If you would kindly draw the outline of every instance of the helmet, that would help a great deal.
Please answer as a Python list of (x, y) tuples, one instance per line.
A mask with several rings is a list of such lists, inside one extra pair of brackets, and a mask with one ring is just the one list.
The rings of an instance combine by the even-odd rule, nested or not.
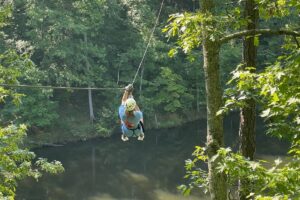
[(125, 102), (125, 107), (126, 111), (133, 111), (134, 110), (136, 105), (136, 101), (132, 98), (128, 98)]

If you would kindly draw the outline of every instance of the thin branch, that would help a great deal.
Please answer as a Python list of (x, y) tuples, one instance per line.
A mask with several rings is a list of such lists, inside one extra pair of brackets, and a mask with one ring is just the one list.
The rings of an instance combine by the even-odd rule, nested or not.
[(300, 49), (300, 45), (298, 40), (296, 36), (293, 36), (294, 39), (296, 43), (298, 48)]
[(254, 29), (252, 30), (248, 30), (242, 31), (235, 33), (222, 37), (219, 41), (220, 43), (224, 43), (232, 39), (233, 39), (245, 36), (254, 36), (259, 34), (260, 35), (290, 35), (296, 37), (300, 37), (300, 32), (291, 30), (281, 29), (277, 30), (267, 29)]

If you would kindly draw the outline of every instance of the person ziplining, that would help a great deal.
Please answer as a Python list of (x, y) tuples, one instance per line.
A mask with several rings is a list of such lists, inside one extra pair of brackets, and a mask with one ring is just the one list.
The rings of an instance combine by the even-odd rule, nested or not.
[(133, 97), (132, 93), (133, 91), (133, 84), (128, 84), (130, 85), (126, 86), (121, 100), (121, 104), (119, 108), (119, 115), (121, 122), (121, 127), (122, 133), (121, 138), (124, 142), (129, 140), (129, 137), (138, 137), (137, 139), (141, 141), (143, 141), (143, 140), (145, 136), (143, 122), (144, 124), (143, 118), (143, 114)]
[(143, 140), (145, 136), (145, 131), (143, 123), (144, 123), (143, 118), (143, 113), (141, 112), (132, 95), (133, 87), (133, 85), (136, 79), (144, 60), (148, 50), (152, 38), (157, 25), (158, 25), (160, 15), (163, 7), (164, 1), (165, 0), (162, 0), (158, 14), (156, 19), (155, 24), (150, 35), (147, 45), (142, 58), (139, 65), (134, 77), (132, 83), (126, 86), (122, 97), (121, 104), (119, 108), (119, 115), (121, 122), (121, 127), (122, 133), (121, 138), (124, 142), (129, 140), (129, 137), (138, 137), (138, 140), (144, 141)]

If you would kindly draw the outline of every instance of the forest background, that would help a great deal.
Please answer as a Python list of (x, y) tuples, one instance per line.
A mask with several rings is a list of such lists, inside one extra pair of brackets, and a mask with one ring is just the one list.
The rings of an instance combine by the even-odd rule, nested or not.
[[(16, 1), (1, 1), (0, 23), (2, 28), (0, 45), (1, 55), (1, 117), (1, 126), (21, 125), (20, 134), (25, 132), (24, 123), (28, 128), (29, 136), (27, 142), (34, 145), (59, 143), (101, 136), (108, 137), (117, 132), (119, 127), (117, 112), (123, 87), (131, 82), (141, 60), (154, 24), (160, 1), (103, 0), (83, 1)], [(208, 102), (208, 107), (218, 111), (221, 98), (220, 91), (205, 90), (204, 81), (208, 89), (213, 84), (218, 84), (217, 72), (214, 76), (210, 71), (205, 78), (202, 69), (202, 50), (204, 54), (204, 71), (219, 62), (217, 57), (209, 57), (211, 52), (218, 52), (218, 42), (227, 41), (220, 49), (220, 83), (222, 90), (227, 88), (225, 95), (225, 106), (217, 114), (223, 114), (234, 107), (244, 109), (244, 99), (252, 98), (262, 105), (263, 111), (260, 116), (269, 120), (271, 125), (267, 132), (275, 132), (276, 136), (292, 139), (293, 145), (290, 152), (295, 153), (297, 162), (299, 136), (298, 132), (299, 118), (297, 111), (299, 107), (297, 70), (299, 65), (299, 42), (296, 36), (299, 36), (299, 2), (282, 0), (274, 1), (246, 1), (246, 8), (252, 8), (247, 3), (258, 4), (252, 11), (260, 13), (259, 26), (271, 28), (256, 35), (233, 35), (222, 39), (222, 33), (243, 28), (251, 22), (239, 6), (243, 5), (243, 1), (214, 1), (215, 5), (210, 1), (203, 0), (198, 14), (199, 5), (197, 1), (179, 1), (167, 0), (162, 11), (161, 22), (150, 44), (150, 48), (135, 83), (135, 96), (145, 114), (147, 128), (161, 128), (180, 125), (185, 122), (206, 116), (204, 107)], [(214, 162), (217, 151), (214, 146), (214, 137), (222, 133), (221, 118), (208, 112), (208, 135), (213, 137), (212, 143), (208, 143), (208, 165)], [(258, 75), (252, 71), (240, 71), (244, 48), (243, 40), (250, 40), (258, 52), (255, 65)], [(248, 165), (255, 171), (246, 171), (245, 174), (227, 175), (240, 180), (244, 175), (256, 173), (252, 163), (245, 161), (227, 149), (219, 149), (217, 163), (229, 164), (233, 160), (237, 160), (236, 164), (243, 163), (242, 167)], [(108, 90), (42, 89), (37, 86), (113, 88)], [(172, 16), (166, 29), (167, 34), (162, 32), (170, 13), (183, 12)], [(7, 89), (9, 85), (33, 85), (37, 88), (21, 87)], [(208, 168), (215, 178), (223, 178), (214, 168)], [(263, 34), (267, 32), (273, 35), (294, 35), (294, 37), (270, 37)], [(205, 161), (204, 151), (199, 149), (195, 152)], [(215, 188), (210, 188), (211, 195), (219, 194)], [(221, 167), (222, 171), (230, 170), (229, 165)], [(232, 74), (231, 86), (225, 86)], [(172, 36), (179, 35), (179, 40), (164, 36)], [(269, 31), (284, 27), (285, 31)], [(294, 165), (286, 169), (297, 171)], [(3, 129), (4, 134), (10, 133), (9, 129)], [(214, 95), (218, 105), (213, 105)], [(294, 184), (296, 189), (287, 191), (297, 191), (298, 185)], [(227, 21), (232, 27), (224, 26)], [(203, 41), (203, 50), (199, 45)], [(277, 177), (277, 173), (269, 177)], [(209, 186), (215, 186), (211, 181)]]
[[(18, 70), (17, 79), (8, 81), (0, 80), (6, 84), (15, 84), (75, 87), (121, 88), (132, 81), (143, 55), (159, 9), (160, 1), (148, 1), (118, 0), (106, 1), (102, 0), (84, 1), (17, 1), (11, 4), (11, 16), (2, 31), (1, 52), (12, 57), (19, 55), (20, 64), (7, 66)], [(201, 69), (201, 57), (191, 55), (187, 57), (182, 53), (175, 58), (169, 58), (168, 51), (173, 47), (175, 42), (169, 41), (162, 32), (170, 13), (186, 10), (192, 11), (198, 7), (198, 3), (193, 1), (166, 1), (161, 14), (159, 25), (156, 29), (144, 62), (136, 79), (134, 95), (145, 115), (146, 127), (159, 128), (178, 125), (205, 115), (202, 108), (205, 104), (205, 95), (203, 76)], [(113, 133), (118, 132), (119, 126), (117, 111), (120, 101), (122, 90), (95, 90), (90, 93), (86, 90), (64, 90), (32, 88), (13, 88), (19, 93), (24, 94), (21, 99), (21, 106), (16, 107), (8, 98), (2, 106), (0, 114), (3, 124), (15, 123), (28, 125), (29, 140), (34, 144), (51, 143), (61, 143), (67, 141), (73, 141), (101, 136), (107, 137)], [(224, 81), (239, 59), (241, 46), (232, 44), (229, 49), (224, 48), (223, 57), (224, 70), (223, 75)], [(195, 50), (195, 55), (201, 50)]]
[[(14, 1), (10, 21), (2, 31), (1, 49), (3, 53), (9, 48), (20, 55), (23, 60), (30, 59), (32, 63), (21, 66), (14, 66), (20, 73), (16, 81), (9, 84), (41, 85), (81, 87), (118, 88), (123, 87), (132, 81), (145, 49), (157, 15), (160, 1), (146, 1), (116, 0), (110, 1), (97, 0), (88, 2), (74, 1)], [(170, 14), (182, 11), (194, 11), (199, 7), (199, 3), (194, 1), (185, 1), (173, 0), (166, 1), (161, 15), (160, 22), (151, 41), (149, 50), (136, 81), (134, 94), (144, 113), (147, 127), (156, 128), (170, 127), (205, 116), (205, 95), (204, 76), (202, 70), (202, 58), (200, 54), (201, 49), (197, 49), (187, 56), (180, 52), (173, 59), (168, 56), (169, 52), (175, 45), (175, 41), (169, 40), (162, 31)], [(117, 112), (122, 91), (116, 90), (92, 91), (92, 105), (90, 105), (88, 91), (29, 88), (16, 88), (18, 92), (24, 94), (21, 106), (17, 107), (7, 100), (1, 111), (1, 118), (4, 124), (12, 122), (19, 124), (25, 123), (29, 129), (29, 140), (36, 144), (70, 141), (102, 136), (106, 137), (117, 131), (119, 127)], [(241, 60), (242, 44), (238, 41), (234, 41), (222, 47), (221, 56), (221, 72), (222, 86), (226, 83), (231, 72)], [(283, 51), (277, 48), (282, 42), (282, 38), (273, 38), (265, 42), (263, 38), (260, 42), (260, 48), (263, 52), (258, 59), (261, 67), (272, 62)], [(285, 21), (276, 20), (269, 23), (276, 25)]]

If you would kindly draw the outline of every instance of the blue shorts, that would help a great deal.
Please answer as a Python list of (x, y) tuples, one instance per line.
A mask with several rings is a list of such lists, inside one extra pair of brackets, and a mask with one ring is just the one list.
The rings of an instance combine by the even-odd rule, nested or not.
[(122, 123), (121, 129), (123, 134), (127, 136), (128, 137), (137, 137), (141, 135), (142, 133), (143, 135), (143, 131), (141, 126), (139, 124), (139, 128), (138, 128), (134, 130), (129, 129), (123, 124)]

